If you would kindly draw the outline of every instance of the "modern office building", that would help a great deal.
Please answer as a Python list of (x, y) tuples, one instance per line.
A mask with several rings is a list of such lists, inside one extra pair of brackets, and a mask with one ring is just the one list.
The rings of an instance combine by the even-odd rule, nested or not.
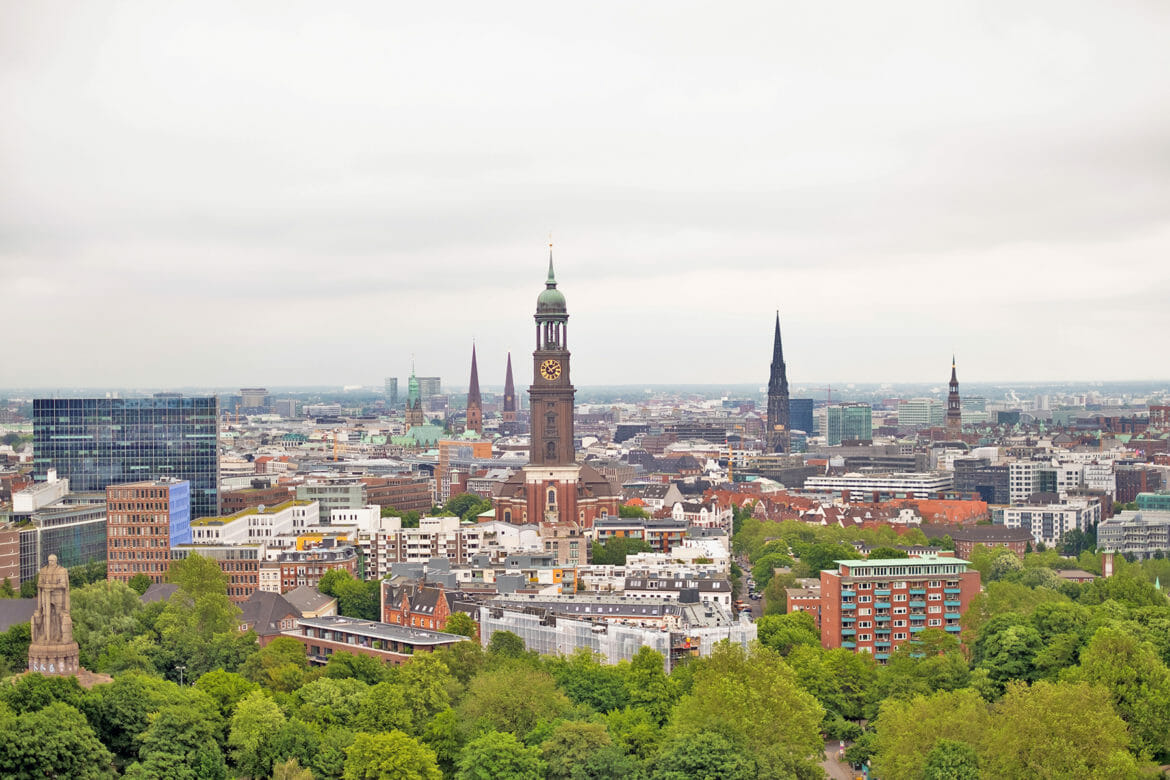
[(831, 446), (839, 445), (844, 441), (872, 441), (872, 410), (870, 405), (861, 403), (846, 403), (828, 406), (826, 410), (826, 434), (827, 444)]
[(299, 618), (295, 631), (285, 633), (305, 646), (310, 664), (325, 665), (334, 651), (373, 657), (381, 661), (397, 665), (409, 661), (412, 656), (428, 652), (469, 640), (465, 636), (333, 615), (314, 618)]
[(899, 401), (897, 411), (899, 428), (942, 427), (946, 408), (943, 403), (935, 399), (927, 398), (915, 398), (913, 399)]
[(1150, 558), (1157, 552), (1170, 553), (1170, 511), (1141, 510), (1136, 512), (1125, 511), (1110, 519), (1100, 523), (1097, 529), (1098, 546), (1104, 551), (1131, 555), (1140, 559)]
[(367, 505), (366, 485), (360, 477), (340, 477), (316, 478), (297, 486), (296, 493), (298, 500), (319, 501), (322, 516), (327, 517), (333, 509), (357, 509)]
[(957, 638), (961, 630), (960, 620), (972, 600), (980, 592), (980, 574), (968, 568), (968, 562), (957, 557), (925, 556), (919, 558), (856, 560), (837, 560), (837, 569), (820, 571), (822, 646), (828, 649), (845, 648), (858, 653), (871, 653), (878, 662), (884, 664), (895, 650), (927, 628), (941, 629)]
[(392, 407), (397, 406), (398, 402), (398, 377), (385, 377), (385, 394), (387, 403)]
[(1139, 510), (1147, 510), (1170, 511), (1170, 492), (1161, 492), (1157, 493), (1139, 493), (1136, 497), (1136, 502)]
[(184, 480), (162, 479), (153, 481), (117, 485), (106, 488), (107, 525), (107, 580), (127, 582), (137, 574), (145, 574), (155, 583), (164, 582), (170, 567), (172, 545), (191, 543), (190, 484)]
[(419, 393), (422, 399), (425, 400), (435, 396), (441, 395), (441, 381), (440, 377), (417, 377), (419, 389)]
[(242, 388), (240, 391), (240, 401), (241, 411), (248, 413), (262, 413), (267, 411), (270, 405), (270, 397), (267, 388)]
[(148, 398), (35, 399), (33, 403), (34, 444), (34, 477), (45, 482), (50, 468), (69, 480), (74, 491), (104, 491), (110, 485), (147, 481), (168, 477), (190, 482), (192, 518), (218, 515), (218, 406), (216, 397), (186, 397), (167, 393)]
[(953, 461), (954, 473), (954, 486), (957, 491), (964, 493), (978, 493), (981, 499), (989, 504), (1006, 504), (1010, 502), (1010, 467), (1006, 465), (991, 465), (986, 458), (957, 458)]
[(807, 435), (812, 435), (814, 431), (813, 409), (815, 404), (812, 398), (795, 398), (789, 400), (789, 416), (791, 430), (802, 431)]

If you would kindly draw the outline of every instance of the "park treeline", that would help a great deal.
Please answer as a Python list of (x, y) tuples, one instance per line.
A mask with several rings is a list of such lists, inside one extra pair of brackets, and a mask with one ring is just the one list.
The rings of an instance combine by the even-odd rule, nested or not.
[[(25, 674), (27, 624), (0, 635), (0, 661), (8, 680), (0, 686), (0, 777), (138, 778), (633, 778), (679, 780), (698, 778), (819, 778), (825, 741), (845, 740), (847, 759), (868, 762), (880, 778), (1156, 777), (1170, 743), (1170, 600), (1152, 583), (1170, 581), (1170, 561), (1118, 562), (1116, 576), (1082, 585), (1065, 581), (1055, 572), (1072, 567), (1099, 572), (1100, 558), (1090, 551), (1068, 560), (1054, 551), (1030, 553), (1022, 560), (1004, 550), (979, 550), (972, 556), (986, 587), (964, 617), (963, 643), (939, 630), (925, 630), (917, 643), (894, 652), (885, 667), (847, 650), (824, 650), (810, 616), (782, 613), (785, 582), (836, 559), (859, 557), (849, 542), (858, 538), (895, 556), (895, 545), (926, 541), (913, 535), (763, 522), (737, 511), (734, 548), (751, 561), (755, 582), (768, 596), (757, 643), (748, 649), (720, 643), (711, 656), (679, 664), (667, 675), (662, 656), (644, 647), (632, 661), (607, 666), (586, 652), (564, 657), (537, 657), (513, 634), (498, 632), (486, 648), (471, 640), (391, 667), (366, 656), (336, 653), (325, 667), (310, 667), (301, 644), (282, 637), (259, 649), (254, 633), (239, 631), (239, 609), (226, 597), (226, 582), (216, 563), (194, 555), (171, 568), (177, 591), (168, 601), (142, 604), (136, 590), (120, 583), (95, 582), (73, 590), (73, 619), (83, 667), (115, 678), (84, 691), (74, 679)], [(369, 614), (376, 589), (337, 573), (324, 586), (342, 599), (342, 613)], [(474, 623), (458, 618), (450, 630), (474, 635)]]

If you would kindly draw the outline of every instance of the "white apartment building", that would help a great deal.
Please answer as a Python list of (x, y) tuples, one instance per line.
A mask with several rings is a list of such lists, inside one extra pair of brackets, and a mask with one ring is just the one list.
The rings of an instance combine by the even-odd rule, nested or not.
[(1012, 504), (1023, 503), (1032, 495), (1039, 492), (1053, 492), (1063, 497), (1071, 490), (1084, 486), (1084, 465), (1077, 463), (1058, 463), (1050, 461), (1014, 461), (1009, 464), (1009, 497)]
[(1077, 499), (1064, 504), (1051, 504), (1043, 506), (1014, 506), (1003, 509), (1003, 525), (1008, 528), (1024, 528), (1030, 531), (1036, 543), (1042, 543), (1048, 546), (1058, 544), (1066, 533), (1073, 530), (1085, 531), (1101, 520), (1101, 506), (1099, 500)]
[(492, 521), (480, 523), (464, 523), (457, 517), (423, 517), (418, 528), (401, 528), (400, 518), (384, 518), (382, 527), (369, 534), (363, 534), (362, 546), (367, 552), (367, 563), (372, 575), (382, 576), (389, 572), (391, 564), (405, 562), (424, 563), (433, 558), (445, 558), (453, 564), (467, 564), (476, 554), (487, 553), (499, 558), (509, 553), (532, 553), (544, 550), (538, 525), (520, 526)]
[(810, 477), (805, 481), (804, 492), (837, 492), (848, 491), (860, 493), (872, 492), (885, 493), (912, 493), (922, 495), (951, 489), (953, 485), (953, 473), (933, 472), (869, 474), (854, 473), (838, 476)]
[(319, 509), (316, 501), (289, 501), (275, 506), (249, 508), (228, 516), (203, 518), (191, 522), (193, 544), (221, 545), (269, 543), (276, 537), (292, 532), (298, 521), (306, 521), (310, 517), (316, 525)]

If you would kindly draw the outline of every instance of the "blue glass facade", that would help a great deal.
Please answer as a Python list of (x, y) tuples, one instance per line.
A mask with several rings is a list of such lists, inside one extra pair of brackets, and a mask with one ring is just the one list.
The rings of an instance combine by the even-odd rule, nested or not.
[(794, 398), (789, 400), (789, 411), (790, 429), (802, 431), (807, 435), (813, 435), (813, 410), (814, 404), (813, 399), (803, 398)]
[(190, 502), (191, 496), (190, 483), (186, 481), (170, 484), (168, 491), (168, 505), (170, 536), (170, 546), (192, 543), (191, 522), (191, 507)]
[(35, 399), (33, 407), (34, 437), (34, 477), (42, 482), (49, 468), (55, 468), (60, 477), (69, 478), (72, 491), (97, 491), (112, 485), (171, 477), (190, 482), (190, 519), (218, 515), (218, 405), (216, 397), (182, 397), (175, 394), (162, 394), (151, 398), (119, 399)]

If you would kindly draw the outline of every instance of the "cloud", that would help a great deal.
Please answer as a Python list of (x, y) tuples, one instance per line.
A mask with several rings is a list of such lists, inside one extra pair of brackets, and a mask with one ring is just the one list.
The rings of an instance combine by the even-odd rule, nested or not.
[[(0, 296), (13, 321), (33, 324), (0, 369), (0, 385), (376, 383), (384, 374), (404, 374), (412, 351), (436, 373), (462, 379), (472, 336), (489, 352), (527, 349), (532, 303), (543, 277), (543, 236), (552, 229), (573, 322), (577, 383), (671, 381), (751, 382), (766, 377), (771, 310), (782, 309), (792, 375), (828, 380), (930, 379), (953, 348), (960, 347), (969, 370), (986, 379), (1157, 376), (1126, 313), (1137, 307), (1153, 332), (1170, 327), (1170, 313), (1131, 300), (1170, 287), (1170, 98), (1160, 81), (1170, 69), (1170, 9), (1160, 2), (1089, 3), (748, 3), (725, 7), (688, 3), (561, 7), (536, 2), (403, 7), (376, 3), (0, 4), (0, 89), (14, 108), (0, 128)], [(126, 345), (152, 359), (119, 364), (95, 357)], [(1113, 361), (1084, 360), (1095, 348), (1108, 350)]]

